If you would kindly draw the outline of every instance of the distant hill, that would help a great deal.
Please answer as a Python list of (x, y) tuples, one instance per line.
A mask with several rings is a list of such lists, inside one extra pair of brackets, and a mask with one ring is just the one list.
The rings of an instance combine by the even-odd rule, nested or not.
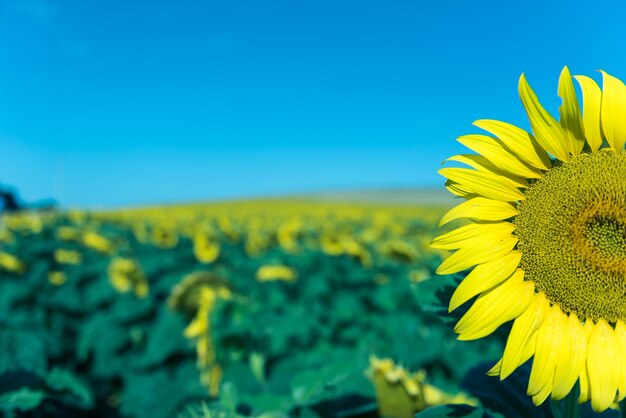
[[(434, 188), (417, 188), (393, 188), (333, 190), (252, 196), (229, 199), (217, 199), (202, 201), (174, 202), (162, 203), (150, 203), (139, 205), (132, 205), (116, 208), (111, 210), (127, 210), (151, 208), (201, 206), (228, 203), (237, 203), (241, 204), (252, 203), (256, 201), (301, 201), (329, 203), (379, 204), (384, 205), (431, 206), (441, 209), (460, 203), (460, 201), (444, 189)], [(107, 210), (99, 208), (94, 210)]]
[(404, 204), (410, 205), (419, 204), (419, 205), (430, 204), (438, 206), (447, 205), (452, 206), (459, 201), (445, 189), (433, 188), (382, 188), (380, 189), (366, 189), (326, 191), (283, 196), (280, 197), (322, 201), (329, 202), (348, 202), (371, 203), (381, 203)]

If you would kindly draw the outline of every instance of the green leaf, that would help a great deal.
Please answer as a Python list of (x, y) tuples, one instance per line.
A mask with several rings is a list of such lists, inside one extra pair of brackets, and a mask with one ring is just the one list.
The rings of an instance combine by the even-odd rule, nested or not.
[(46, 334), (23, 330), (17, 330), (5, 329), (0, 331), (0, 373), (9, 370), (18, 370), (16, 369), (31, 371), (37, 374), (43, 374), (47, 368), (47, 349)]
[(255, 415), (259, 414), (274, 413), (278, 411), (289, 411), (294, 405), (290, 397), (282, 396), (271, 394), (261, 394), (257, 395), (252, 395), (242, 396), (242, 403), (250, 407)]
[(153, 372), (129, 373), (125, 374), (125, 389), (121, 407), (121, 413), (134, 417), (169, 418), (175, 417), (179, 407), (192, 400), (208, 398), (208, 390), (200, 384), (198, 372), (193, 361), (180, 363), (175, 367), (162, 368)]
[(116, 375), (128, 368), (127, 359), (119, 354), (124, 348), (130, 344), (130, 330), (127, 330), (114, 320), (110, 313), (98, 311), (81, 325), (76, 348), (77, 352), (77, 356), (80, 361), (92, 360), (91, 369), (94, 374), (108, 378)]
[(163, 306), (159, 311), (156, 320), (153, 321), (151, 328), (147, 334), (147, 346), (143, 355), (138, 364), (141, 367), (150, 367), (160, 365), (167, 359), (177, 354), (192, 355), (193, 351), (193, 346), (190, 341), (186, 340), (183, 334), (186, 325), (182, 315), (176, 313), (170, 310), (167, 306)]
[(254, 352), (250, 356), (249, 362), (251, 370), (253, 374), (259, 383), (265, 384), (265, 358), (262, 353)]
[(305, 371), (296, 376), (291, 383), (291, 390), (292, 396), (295, 402), (300, 405), (305, 405), (314, 401), (318, 397), (320, 396), (324, 389), (325, 383), (317, 371)]
[(37, 408), (42, 402), (45, 396), (44, 392), (37, 390), (32, 390), (28, 388), (23, 388), (19, 390), (10, 392), (0, 395), (0, 410), (7, 412), (17, 411), (24, 412)]
[(66, 392), (70, 398), (71, 402), (76, 406), (82, 409), (89, 409), (93, 407), (94, 403), (93, 396), (89, 388), (72, 373), (61, 369), (56, 368), (47, 374), (45, 380), (48, 387), (54, 391), (62, 392)]
[(233, 383), (227, 382), (222, 385), (221, 390), (220, 399), (220, 403), (224, 411), (233, 415), (237, 413), (238, 397), (237, 390)]

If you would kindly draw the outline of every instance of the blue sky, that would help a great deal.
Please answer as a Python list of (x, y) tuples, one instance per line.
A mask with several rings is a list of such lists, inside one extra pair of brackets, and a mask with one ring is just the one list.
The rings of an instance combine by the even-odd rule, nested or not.
[(587, 73), (599, 80), (597, 68), (626, 79), (626, 7), (615, 1), (592, 8), (588, 2), (417, 1), (195, 0), (162, 1), (82, 0), (0, 0), (0, 183), (16, 186), (28, 201), (52, 196), (66, 206), (99, 207), (226, 198), (330, 189), (399, 186), (441, 186), (443, 181), (435, 172), (446, 157), (464, 151), (454, 138), (477, 130), (470, 123), (479, 118), (497, 118), (528, 127), (517, 93), (517, 79), (524, 72), (546, 106), (557, 114), (556, 83), (561, 69), (566, 63), (574, 74)]

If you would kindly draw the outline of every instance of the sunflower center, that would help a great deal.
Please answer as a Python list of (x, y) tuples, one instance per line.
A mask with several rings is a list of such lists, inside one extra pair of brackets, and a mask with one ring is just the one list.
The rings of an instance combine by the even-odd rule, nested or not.
[(514, 221), (519, 241), (518, 247), (522, 254), (521, 266), (525, 271), (525, 279), (535, 282), (537, 289), (543, 292), (551, 302), (559, 304), (564, 311), (576, 313), (580, 318), (605, 319), (609, 321), (626, 320), (626, 156), (612, 151), (602, 151), (592, 154), (583, 154), (572, 161), (553, 168), (542, 178), (532, 184), (525, 194), (526, 200), (519, 204), (519, 214)]

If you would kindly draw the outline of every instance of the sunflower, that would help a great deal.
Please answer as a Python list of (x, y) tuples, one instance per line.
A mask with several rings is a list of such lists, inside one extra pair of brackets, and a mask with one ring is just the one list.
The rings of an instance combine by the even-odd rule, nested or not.
[[(513, 125), (495, 120), (479, 120), (473, 124), (491, 135), (464, 135), (457, 140), (476, 153), (452, 156), (449, 161), (470, 167), (447, 166), (438, 172), (447, 179), (446, 186), (450, 192), (467, 200), (445, 214), (439, 225), (464, 219), (464, 225), (434, 239), (431, 247), (456, 251), (443, 261), (436, 273), (449, 275), (473, 268), (456, 289), (450, 301), (450, 311), (476, 298), (454, 328), (462, 341), (485, 337), (506, 322), (513, 321), (502, 358), (489, 373), (504, 379), (533, 356), (527, 392), (537, 406), (550, 397), (556, 400), (566, 397), (578, 382), (580, 390), (579, 403), (590, 401), (594, 411), (602, 411), (626, 397), (626, 152), (626, 86), (618, 79), (602, 71), (603, 88), (587, 76), (571, 76), (566, 66), (561, 73), (557, 92), (562, 101), (559, 121), (544, 109), (522, 73), (519, 83), (519, 93), (530, 122), (532, 134)], [(581, 86), (583, 106), (581, 110), (572, 78)]]

